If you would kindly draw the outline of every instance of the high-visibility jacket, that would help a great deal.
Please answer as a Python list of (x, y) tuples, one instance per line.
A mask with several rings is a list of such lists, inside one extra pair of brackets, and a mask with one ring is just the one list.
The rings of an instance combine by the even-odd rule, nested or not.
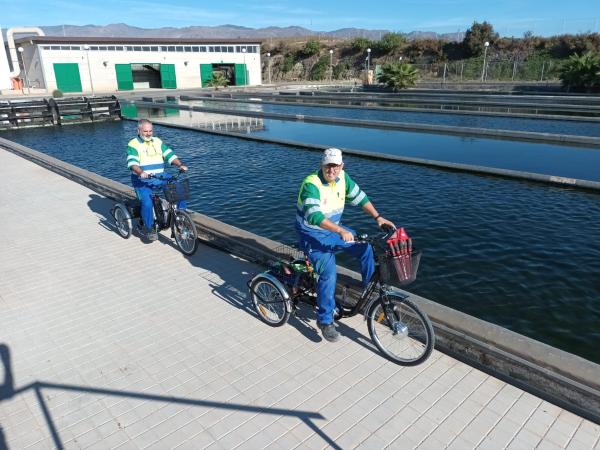
[(304, 179), (298, 196), (297, 205), (296, 227), (301, 232), (312, 234), (325, 231), (319, 225), (326, 218), (335, 223), (340, 224), (346, 200), (351, 204), (362, 207), (370, 201), (367, 196), (343, 169), (335, 181), (327, 182), (320, 171), (311, 174)]
[(134, 165), (138, 165), (144, 171), (150, 174), (158, 174), (164, 172), (164, 162), (170, 164), (177, 158), (172, 149), (165, 145), (160, 138), (154, 137), (149, 141), (145, 141), (139, 137), (129, 140), (127, 151), (127, 166), (129, 169)]

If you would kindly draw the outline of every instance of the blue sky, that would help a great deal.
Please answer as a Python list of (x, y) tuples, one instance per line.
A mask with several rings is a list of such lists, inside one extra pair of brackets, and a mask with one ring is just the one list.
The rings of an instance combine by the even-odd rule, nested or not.
[(72, 24), (76, 25), (121, 23), (144, 28), (156, 28), (165, 26), (180, 27), (195, 25), (211, 26), (230, 24), (255, 28), (270, 26), (300, 26), (317, 31), (329, 31), (350, 27), (373, 29), (385, 29), (398, 32), (422, 31), (453, 32), (466, 29), (475, 21), (490, 21), (501, 35), (520, 36), (528, 29), (537, 35), (586, 32), (600, 32), (600, 0), (572, 0), (567, 2), (554, 0), (503, 0), (499, 1), (463, 0), (397, 0), (393, 1), (317, 0), (303, 1), (279, 0), (239, 1), (223, 2), (219, 1), (203, 2), (184, 0), (151, 1), (123, 0), (84, 1), (72, 0), (28, 0), (24, 2), (0, 0), (0, 27)]

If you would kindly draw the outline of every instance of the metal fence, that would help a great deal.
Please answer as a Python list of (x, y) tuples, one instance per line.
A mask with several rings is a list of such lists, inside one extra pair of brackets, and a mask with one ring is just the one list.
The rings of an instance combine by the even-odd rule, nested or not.
[(524, 61), (508, 60), (493, 60), (484, 62), (480, 59), (471, 59), (446, 63), (414, 64), (412, 65), (419, 70), (421, 80), (452, 81), (552, 81), (559, 79), (559, 70), (562, 63), (560, 60), (546, 59), (540, 59)]

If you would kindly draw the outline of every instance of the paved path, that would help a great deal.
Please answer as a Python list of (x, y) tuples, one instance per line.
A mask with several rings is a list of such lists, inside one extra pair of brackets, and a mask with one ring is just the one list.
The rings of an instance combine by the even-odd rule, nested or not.
[(316, 331), (313, 314), (280, 328), (270, 328), (258, 320), (247, 304), (245, 282), (258, 267), (203, 245), (192, 259), (183, 258), (166, 236), (149, 245), (134, 237), (125, 241), (115, 233), (107, 219), (111, 202), (85, 188), (0, 149), (0, 218), (2, 225), (0, 243), (0, 383), (0, 449), (46, 448), (143, 449), (246, 448), (250, 449), (335, 448), (459, 449), (484, 448), (600, 449), (600, 427), (436, 351), (426, 363), (409, 369), (388, 362), (372, 349), (361, 317), (348, 320), (340, 328), (344, 338), (337, 344), (325, 343)]

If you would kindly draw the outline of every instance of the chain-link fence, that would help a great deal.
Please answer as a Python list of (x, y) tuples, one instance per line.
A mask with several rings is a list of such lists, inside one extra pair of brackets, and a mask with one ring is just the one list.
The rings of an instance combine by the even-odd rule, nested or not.
[(559, 70), (562, 63), (560, 60), (548, 59), (537, 59), (524, 61), (510, 60), (487, 60), (484, 65), (483, 59), (471, 59), (444, 63), (416, 64), (412, 65), (419, 70), (421, 80), (452, 81), (553, 81), (559, 80)]

